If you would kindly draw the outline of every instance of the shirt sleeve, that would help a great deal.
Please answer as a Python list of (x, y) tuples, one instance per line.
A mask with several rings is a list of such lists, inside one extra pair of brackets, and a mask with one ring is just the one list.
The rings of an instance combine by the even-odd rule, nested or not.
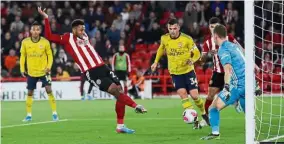
[(20, 54), (21, 52), (20, 61), (20, 70), (22, 73), (25, 72), (25, 68), (26, 56), (26, 50), (24, 41), (23, 40), (21, 47)]
[(161, 40), (160, 45), (157, 51), (156, 57), (154, 62), (157, 63), (158, 63), (162, 56), (163, 56), (165, 48), (163, 37), (161, 37)]
[(220, 59), (221, 63), (223, 66), (227, 64), (231, 64), (231, 56), (229, 50), (224, 47), (221, 47), (218, 51), (218, 55)]
[(56, 34), (52, 34), (51, 28), (50, 27), (48, 18), (45, 18), (45, 37), (52, 42), (57, 43), (63, 45), (67, 42), (67, 34), (61, 35)]
[(46, 52), (48, 60), (47, 67), (49, 69), (51, 69), (53, 62), (53, 56), (52, 51), (50, 45), (50, 44), (51, 43), (47, 42)]
[(194, 39), (189, 39), (189, 48), (193, 54), (192, 58), (191, 59), (192, 62), (195, 62), (199, 60), (201, 55), (199, 50), (195, 44), (193, 40)]

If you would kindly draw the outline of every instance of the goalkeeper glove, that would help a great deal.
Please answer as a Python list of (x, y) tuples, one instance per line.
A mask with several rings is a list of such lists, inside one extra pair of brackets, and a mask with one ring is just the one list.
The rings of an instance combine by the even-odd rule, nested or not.
[(230, 88), (229, 84), (226, 83), (224, 86), (224, 87), (223, 91), (226, 98), (225, 99), (227, 102), (230, 98)]

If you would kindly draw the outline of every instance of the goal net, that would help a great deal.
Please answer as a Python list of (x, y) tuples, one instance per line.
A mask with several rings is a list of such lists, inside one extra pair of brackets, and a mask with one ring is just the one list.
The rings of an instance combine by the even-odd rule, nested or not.
[[(254, 114), (253, 120), (246, 118), (246, 122), (253, 122), (254, 126), (250, 127), (255, 129), (252, 133), (254, 141), (261, 142), (284, 142), (284, 72), (284, 9), (284, 2), (283, 1), (255, 1), (252, 3), (253, 7), (253, 13), (254, 21), (250, 20), (253, 24), (253, 30), (252, 28), (253, 35), (250, 40), (254, 39), (253, 43), (254, 49), (247, 56), (252, 56), (254, 63), (247, 62), (247, 69), (253, 70), (251, 67), (255, 64), (259, 67), (259, 71), (252, 72), (253, 74), (247, 76), (252, 76), (257, 81), (259, 86), (262, 91), (261, 95), (253, 97), (253, 99), (249, 101), (254, 102), (253, 113), (250, 109), (246, 109), (250, 113)], [(251, 93), (253, 88), (247, 87)], [(252, 96), (253, 95), (247, 95), (247, 97)], [(248, 49), (251, 47), (245, 47)], [(246, 129), (247, 131), (251, 131)], [(248, 124), (252, 123), (245, 123)]]

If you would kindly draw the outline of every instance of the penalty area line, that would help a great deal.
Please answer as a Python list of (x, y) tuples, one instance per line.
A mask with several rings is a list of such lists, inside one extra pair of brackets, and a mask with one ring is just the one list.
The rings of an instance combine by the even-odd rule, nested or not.
[(278, 136), (271, 138), (260, 141), (262, 142), (269, 142), (283, 138), (284, 138), (284, 135), (280, 135), (282, 136)]
[(45, 124), (50, 123), (54, 123), (59, 122), (68, 121), (68, 119), (61, 119), (63, 120), (53, 121), (44, 121), (40, 122), (28, 123), (23, 124), (13, 125), (1, 126), (1, 129), (8, 128), (19, 127), (33, 125)]

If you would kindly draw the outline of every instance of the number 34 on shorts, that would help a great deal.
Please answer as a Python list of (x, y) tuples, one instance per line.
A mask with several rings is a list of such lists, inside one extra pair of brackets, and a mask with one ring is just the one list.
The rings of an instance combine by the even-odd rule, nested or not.
[(174, 86), (176, 89), (177, 90), (181, 88), (185, 88), (188, 92), (189, 91), (193, 89), (198, 89), (198, 82), (194, 71), (192, 71), (190, 72), (185, 74), (179, 75), (172, 75), (172, 78)]

